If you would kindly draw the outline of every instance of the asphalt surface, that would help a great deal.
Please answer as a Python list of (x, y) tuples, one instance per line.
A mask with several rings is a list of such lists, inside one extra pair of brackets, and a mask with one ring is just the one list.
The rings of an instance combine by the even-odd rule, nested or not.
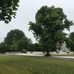
[(70, 59), (74, 59), (74, 56), (51, 56), (54, 58), (61, 58)]
[[(12, 54), (14, 53), (10, 54), (9, 53), (5, 55), (14, 55), (27, 56), (44, 56), (44, 54), (32, 54), (20, 53), (16, 53)], [(64, 59), (62, 58), (67, 59), (74, 59), (74, 56), (61, 56), (57, 55), (59, 56), (50, 56), (53, 58), (61, 58)]]

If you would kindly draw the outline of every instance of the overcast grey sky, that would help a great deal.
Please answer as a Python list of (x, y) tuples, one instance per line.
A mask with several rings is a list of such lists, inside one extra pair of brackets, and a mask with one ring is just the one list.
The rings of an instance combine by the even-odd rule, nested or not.
[[(54, 5), (55, 7), (59, 7), (63, 8), (64, 12), (68, 17), (71, 21), (72, 19), (74, 23), (74, 6), (73, 8), (74, 4), (74, 0), (20, 0), (19, 6), (20, 5), (18, 9), (17, 14), (15, 19), (11, 19), (13, 20), (8, 24), (3, 23), (5, 22), (0, 22), (0, 42), (4, 40), (4, 36), (5, 38), (7, 34), (11, 29), (19, 29), (23, 31), (27, 37), (32, 39), (33, 42), (35, 42), (35, 40), (31, 32), (28, 31), (29, 26), (28, 25), (29, 21), (35, 21), (35, 15), (38, 9), (40, 9), (40, 7), (45, 5), (50, 6)], [(71, 27), (70, 33), (71, 32), (73, 32), (74, 31), (74, 27)], [(66, 31), (64, 31), (68, 33), (70, 32)]]

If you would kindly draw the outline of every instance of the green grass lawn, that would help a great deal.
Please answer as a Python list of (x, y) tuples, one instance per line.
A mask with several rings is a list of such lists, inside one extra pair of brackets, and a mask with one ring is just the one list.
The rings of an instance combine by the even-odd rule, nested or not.
[(74, 60), (68, 59), (60, 59), (45, 57), (32, 57), (18, 56), (10, 56), (0, 55), (0, 74), (74, 74)]

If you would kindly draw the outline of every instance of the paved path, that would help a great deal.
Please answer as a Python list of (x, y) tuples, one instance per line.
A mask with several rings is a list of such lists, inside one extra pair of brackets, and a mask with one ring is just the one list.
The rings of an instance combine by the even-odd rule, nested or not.
[[(70, 59), (74, 59), (74, 56), (50, 56), (53, 58), (59, 58)], [(16, 54), (14, 55), (18, 55), (29, 56), (44, 56), (44, 55), (32, 54)]]
[(51, 57), (58, 58), (63, 58), (70, 59), (74, 59), (74, 56), (53, 56)]
[[(17, 53), (13, 54), (14, 53), (10, 54), (9, 53), (6, 55), (14, 55), (27, 56), (44, 56), (44, 54), (29, 54), (23, 53), (19, 53), (15, 54)], [(70, 59), (74, 59), (74, 56), (61, 56), (57, 55), (59, 56), (50, 56), (53, 58), (63, 58)]]

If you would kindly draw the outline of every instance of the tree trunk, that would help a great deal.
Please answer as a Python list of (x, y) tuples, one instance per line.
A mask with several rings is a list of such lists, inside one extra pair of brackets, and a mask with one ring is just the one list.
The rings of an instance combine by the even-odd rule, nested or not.
[(46, 56), (51, 56), (49, 52), (49, 49), (48, 51), (47, 49), (45, 57)]

